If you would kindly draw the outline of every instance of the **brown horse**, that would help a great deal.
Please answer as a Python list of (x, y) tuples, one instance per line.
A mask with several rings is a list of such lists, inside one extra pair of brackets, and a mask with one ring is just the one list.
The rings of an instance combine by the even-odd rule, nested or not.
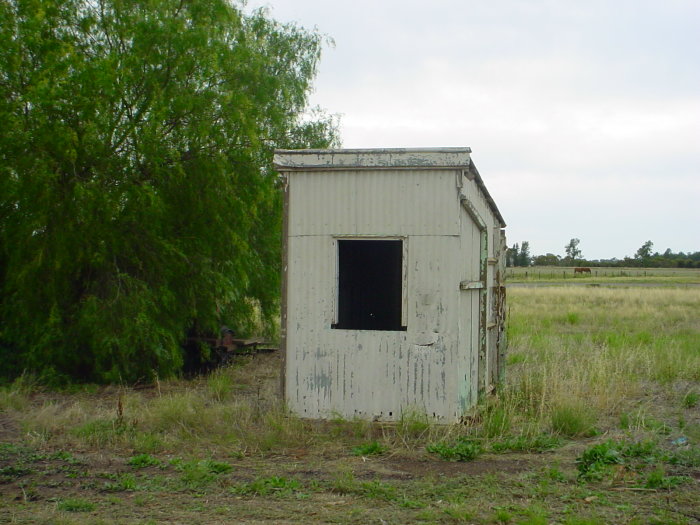
[(591, 274), (591, 269), (587, 267), (575, 267), (574, 270), (574, 275), (579, 274), (583, 274), (588, 273), (586, 274)]

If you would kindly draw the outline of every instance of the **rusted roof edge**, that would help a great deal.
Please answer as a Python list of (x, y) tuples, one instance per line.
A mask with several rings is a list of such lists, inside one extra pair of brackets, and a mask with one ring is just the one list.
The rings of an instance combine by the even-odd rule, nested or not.
[(329, 149), (275, 150), (274, 165), (279, 171), (289, 171), (321, 169), (326, 169), (403, 168), (414, 168), (435, 169), (444, 168), (467, 169), (469, 165), (471, 149), (467, 147), (452, 148), (394, 148), (372, 149)]

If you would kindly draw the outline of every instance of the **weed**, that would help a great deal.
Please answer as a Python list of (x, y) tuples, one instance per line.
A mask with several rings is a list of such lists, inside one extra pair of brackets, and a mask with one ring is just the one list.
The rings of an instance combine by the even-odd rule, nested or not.
[(579, 324), (580, 320), (580, 315), (575, 312), (571, 312), (566, 315), (566, 322), (571, 325)]
[(508, 366), (514, 366), (521, 363), (524, 363), (527, 359), (525, 354), (523, 353), (509, 353), (506, 360)]
[(354, 474), (350, 471), (345, 471), (337, 474), (331, 484), (331, 491), (341, 494), (348, 494), (352, 493), (355, 489), (357, 483), (355, 479)]
[(30, 474), (32, 470), (28, 468), (20, 466), (9, 466), (0, 468), (0, 483), (7, 483), (12, 481), (20, 477)]
[(211, 373), (207, 380), (207, 387), (212, 398), (219, 402), (227, 401), (234, 389), (234, 382), (232, 377), (224, 367)]
[(57, 509), (62, 511), (71, 512), (91, 512), (97, 508), (95, 504), (86, 500), (76, 498), (74, 499), (67, 499), (59, 501), (57, 505)]
[(489, 408), (484, 416), (484, 421), (481, 430), (483, 436), (487, 438), (502, 436), (510, 432), (511, 426), (512, 424), (510, 412), (505, 408), (501, 406)]
[(657, 489), (670, 489), (682, 483), (684, 483), (690, 480), (690, 478), (683, 476), (667, 476), (664, 468), (659, 466), (647, 474), (645, 485), (646, 488)]
[(685, 476), (667, 476), (664, 466), (664, 462), (670, 465), (682, 465), (682, 460), (677, 454), (669, 454), (665, 452), (653, 441), (642, 441), (629, 443), (611, 440), (588, 448), (577, 460), (580, 479), (589, 480), (600, 480), (611, 473), (611, 466), (618, 465), (627, 471), (645, 473), (643, 486), (647, 488), (657, 488), (670, 489), (687, 480)]
[(337, 413), (333, 413), (330, 422), (330, 434), (335, 438), (343, 436), (347, 436), (355, 438), (365, 438), (369, 437), (371, 427), (369, 422), (360, 418), (355, 418), (348, 420)]
[(211, 460), (207, 460), (203, 462), (205, 466), (211, 473), (220, 474), (229, 472), (234, 468), (230, 464), (222, 462)]
[(376, 499), (381, 499), (387, 501), (392, 501), (397, 498), (395, 487), (383, 482), (375, 480), (376, 481), (361, 482), (354, 492), (365, 497)]
[(595, 417), (592, 411), (584, 406), (580, 403), (570, 403), (568, 404), (561, 404), (554, 408), (551, 414), (551, 423), (553, 431), (561, 435), (568, 437), (588, 437), (596, 434), (595, 423)]
[(113, 475), (114, 481), (105, 482), (103, 489), (109, 492), (117, 492), (134, 491), (138, 489), (136, 478), (131, 473), (125, 473), (114, 476)]
[(461, 438), (451, 445), (443, 442), (429, 445), (426, 447), (428, 452), (437, 454), (442, 458), (449, 461), (469, 461), (475, 459), (482, 451), (481, 446), (477, 443), (469, 440), (465, 438)]
[(700, 393), (695, 390), (690, 390), (684, 395), (682, 402), (682, 406), (687, 409), (695, 408), (698, 404), (700, 400)]
[(23, 450), (22, 448), (12, 443), (0, 443), (0, 459), (7, 459), (12, 456), (20, 454)]
[(49, 456), (49, 459), (53, 459), (60, 460), (64, 461), (71, 465), (80, 465), (85, 463), (74, 456), (70, 453), (65, 451), (57, 451)]
[(403, 438), (421, 438), (430, 428), (430, 423), (426, 413), (417, 409), (411, 409), (402, 411), (397, 427), (397, 434)]
[(162, 438), (156, 434), (148, 432), (137, 432), (131, 440), (132, 446), (134, 450), (143, 454), (149, 454), (159, 452), (165, 447)]
[(602, 471), (608, 468), (608, 466), (623, 463), (623, 459), (621, 454), (619, 445), (611, 440), (607, 442), (595, 445), (585, 450), (581, 456), (576, 461), (577, 466), (579, 473), (579, 477), (587, 480), (602, 479)]
[(120, 420), (96, 419), (88, 422), (75, 428), (72, 432), (74, 435), (84, 440), (91, 445), (101, 447), (114, 444), (132, 429)]
[(498, 523), (505, 524), (511, 523), (513, 519), (513, 515), (505, 509), (497, 509), (493, 519)]
[(180, 473), (180, 483), (186, 488), (192, 490), (200, 490), (206, 487), (216, 480), (218, 475), (228, 472), (232, 470), (232, 466), (228, 464), (211, 460), (197, 460), (185, 461), (178, 459), (171, 462)]
[(0, 410), (4, 411), (9, 410), (20, 411), (24, 410), (28, 407), (30, 402), (27, 394), (12, 388), (0, 388)]
[[(472, 521), (475, 517), (474, 508), (470, 505), (459, 504), (451, 505), (444, 509), (444, 514), (450, 518), (456, 521), (461, 522), (467, 522)], [(435, 519), (432, 519), (428, 521), (439, 521)]]
[(361, 456), (380, 455), (386, 452), (386, 448), (381, 444), (377, 441), (373, 441), (368, 443), (357, 446), (352, 449), (352, 453), (357, 456)]
[(696, 467), (700, 467), (700, 448), (696, 447), (690, 447), (690, 448), (679, 450), (669, 454), (665, 458), (668, 464), (694, 468)]
[(127, 464), (135, 468), (143, 468), (162, 465), (159, 459), (153, 457), (148, 454), (139, 454), (141, 455), (134, 456), (128, 460)]
[(426, 504), (420, 501), (416, 500), (409, 499), (404, 496), (397, 501), (400, 507), (411, 509), (421, 509), (426, 507)]
[(561, 482), (565, 481), (567, 479), (564, 475), (557, 467), (552, 467), (545, 470), (544, 474), (546, 478), (552, 481)]
[(298, 480), (281, 477), (273, 476), (266, 478), (261, 478), (249, 483), (241, 484), (231, 488), (231, 492), (235, 494), (265, 496), (273, 495), (283, 497), (281, 496), (300, 495), (301, 486)]

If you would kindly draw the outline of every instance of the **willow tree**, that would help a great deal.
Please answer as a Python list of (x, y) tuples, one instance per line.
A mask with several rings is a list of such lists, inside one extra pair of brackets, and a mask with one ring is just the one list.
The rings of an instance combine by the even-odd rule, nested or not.
[(215, 332), (222, 321), (244, 330), (257, 311), (269, 318), (275, 313), (278, 298), (280, 205), (271, 160), (272, 147), (324, 147), (336, 140), (332, 119), (309, 112), (306, 104), (322, 46), (322, 36), (292, 25), (280, 25), (261, 11), (249, 14), (223, 0), (0, 0), (0, 366), (5, 377), (27, 370), (84, 380), (125, 381), (175, 374), (182, 366), (181, 342), (192, 327)]

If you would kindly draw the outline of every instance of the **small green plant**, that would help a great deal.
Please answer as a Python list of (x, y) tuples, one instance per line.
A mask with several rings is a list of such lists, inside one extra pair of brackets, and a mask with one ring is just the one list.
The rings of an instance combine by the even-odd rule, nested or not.
[(109, 492), (113, 492), (134, 491), (138, 489), (136, 479), (133, 474), (127, 473), (114, 476), (114, 481), (105, 482), (103, 489)]
[(592, 411), (578, 403), (557, 405), (552, 411), (551, 420), (552, 430), (558, 434), (567, 437), (589, 437), (596, 434), (595, 423), (596, 421)]
[(607, 442), (592, 446), (585, 450), (581, 456), (576, 460), (577, 468), (579, 472), (579, 478), (587, 480), (591, 480), (602, 479), (603, 473), (609, 466), (623, 463), (623, 459), (620, 450), (619, 444), (613, 441), (607, 441)]
[(58, 451), (53, 453), (48, 457), (51, 459), (61, 460), (73, 465), (79, 465), (84, 463), (81, 460), (77, 458), (70, 453), (65, 451)]
[(656, 489), (670, 489), (680, 484), (687, 482), (690, 478), (683, 476), (667, 476), (664, 468), (659, 466), (647, 474), (645, 484), (645, 488)]
[(380, 455), (386, 452), (386, 447), (385, 447), (377, 441), (374, 441), (369, 443), (363, 444), (353, 448), (352, 453), (357, 456), (361, 456)]
[(209, 471), (215, 474), (221, 474), (229, 472), (234, 468), (228, 463), (211, 460), (205, 460), (204, 465)]
[(397, 428), (397, 432), (400, 436), (410, 438), (417, 438), (423, 436), (430, 428), (430, 423), (426, 413), (418, 410), (409, 410), (402, 413)]
[(578, 313), (574, 312), (568, 312), (566, 316), (566, 322), (569, 324), (574, 325), (579, 323), (580, 321), (580, 316)]
[(155, 466), (161, 466), (161, 461), (148, 454), (140, 454), (131, 458), (130, 458), (127, 464), (135, 468), (143, 468)]
[(212, 398), (219, 402), (227, 401), (234, 389), (234, 383), (232, 378), (226, 368), (215, 370), (208, 378), (207, 383), (208, 389)]
[(689, 448), (676, 451), (670, 454), (666, 458), (667, 462), (672, 465), (677, 465), (687, 467), (700, 467), (700, 448), (696, 447), (691, 447)]
[(91, 512), (97, 508), (95, 504), (86, 500), (80, 499), (74, 498), (76, 499), (67, 499), (59, 501), (57, 505), (58, 510), (69, 512)]
[(565, 475), (556, 467), (552, 467), (544, 470), (544, 476), (548, 479), (552, 481), (561, 482), (566, 480)]
[(484, 416), (484, 421), (481, 430), (482, 435), (487, 438), (505, 435), (510, 432), (511, 426), (511, 417), (509, 412), (502, 407), (498, 406), (499, 407), (490, 407)]
[(228, 472), (233, 468), (230, 464), (211, 460), (199, 460), (184, 461), (180, 459), (170, 461), (177, 470), (181, 472), (180, 481), (185, 488), (192, 490), (198, 490), (202, 489), (215, 481), (218, 475)]
[(498, 509), (495, 514), (494, 519), (497, 523), (506, 524), (511, 523), (513, 519), (513, 515), (505, 509)]
[(356, 417), (350, 420), (345, 419), (340, 413), (333, 413), (330, 422), (330, 432), (333, 437), (339, 437), (345, 435), (355, 438), (368, 438), (370, 433), (370, 423), (363, 419)]
[(370, 481), (360, 483), (357, 493), (365, 497), (384, 500), (387, 501), (393, 501), (397, 499), (396, 491), (395, 487), (383, 482), (376, 480)]
[(349, 494), (354, 492), (357, 482), (352, 471), (342, 471), (337, 474), (335, 478), (332, 482), (330, 487), (331, 491), (340, 494)]
[[(663, 471), (661, 463), (673, 463), (670, 456), (658, 447), (655, 441), (626, 442), (610, 440), (587, 448), (577, 460), (577, 467), (579, 471), (579, 478), (586, 480), (600, 480), (610, 473), (612, 466), (621, 465), (627, 470), (643, 472), (653, 465), (657, 466), (655, 471), (650, 472), (647, 476), (647, 484), (659, 484), (665, 476), (658, 473)], [(648, 488), (657, 488), (649, 486)]]
[(695, 408), (700, 401), (700, 393), (695, 390), (690, 390), (684, 395), (682, 402), (682, 406), (687, 409)]
[(511, 353), (513, 354), (508, 354), (506, 360), (508, 366), (513, 366), (518, 364), (523, 363), (526, 361), (526, 355), (523, 353)]
[(8, 483), (18, 478), (31, 473), (32, 471), (31, 469), (21, 466), (15, 466), (11, 465), (6, 467), (0, 468), (0, 482)]
[(110, 419), (97, 419), (86, 423), (77, 427), (72, 431), (73, 435), (82, 439), (91, 445), (100, 447), (113, 444), (131, 432), (132, 428), (119, 419), (112, 420)]
[(299, 493), (301, 486), (298, 480), (281, 477), (274, 476), (266, 478), (261, 478), (249, 483), (240, 484), (230, 489), (233, 494), (267, 496), (271, 495), (280, 496), (287, 496)]
[(449, 444), (442, 442), (429, 445), (426, 448), (428, 452), (437, 454), (442, 458), (449, 461), (470, 461), (476, 458), (482, 451), (480, 444), (462, 437), (453, 444)]

